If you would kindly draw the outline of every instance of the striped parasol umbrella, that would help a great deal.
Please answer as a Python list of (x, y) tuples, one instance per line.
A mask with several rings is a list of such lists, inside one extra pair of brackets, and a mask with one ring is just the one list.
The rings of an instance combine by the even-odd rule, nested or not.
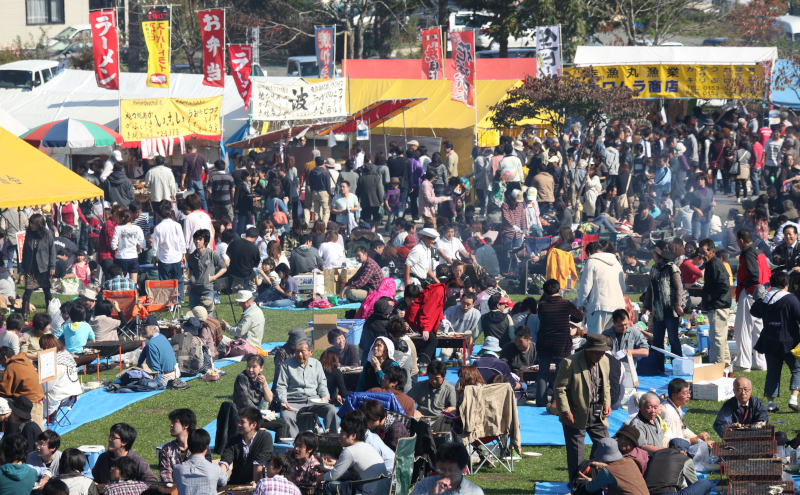
[(20, 136), (20, 138), (37, 148), (41, 147), (50, 148), (86, 148), (106, 146), (112, 146), (123, 143), (123, 139), (121, 135), (102, 125), (87, 121), (72, 119), (66, 119), (39, 126)]

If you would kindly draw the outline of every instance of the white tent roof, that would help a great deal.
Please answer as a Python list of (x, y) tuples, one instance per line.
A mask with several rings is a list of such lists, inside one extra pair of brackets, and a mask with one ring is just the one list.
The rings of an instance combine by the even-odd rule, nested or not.
[[(139, 99), (171, 97), (197, 98), (223, 95), (223, 112), (225, 123), (224, 140), (234, 134), (249, 117), (242, 100), (238, 93), (232, 76), (226, 76), (225, 90), (202, 85), (203, 76), (199, 74), (171, 74), (171, 90), (147, 87), (145, 73), (120, 73), (122, 92), (103, 89), (97, 86), (94, 71), (66, 70), (35, 92), (7, 93), (0, 92), (0, 106), (25, 126), (32, 128), (51, 122), (68, 118), (80, 119), (95, 122), (116, 130), (119, 126), (119, 99)], [(293, 84), (303, 79), (296, 77), (253, 77), (278, 84)]]
[(0, 107), (0, 126), (14, 135), (18, 136), (28, 131), (29, 129), (12, 116), (4, 109)]
[(578, 46), (574, 61), (574, 66), (596, 66), (619, 65), (654, 64), (687, 65), (752, 65), (766, 61), (776, 62), (777, 58), (777, 47), (723, 47), (719, 46), (709, 47), (621, 46)]

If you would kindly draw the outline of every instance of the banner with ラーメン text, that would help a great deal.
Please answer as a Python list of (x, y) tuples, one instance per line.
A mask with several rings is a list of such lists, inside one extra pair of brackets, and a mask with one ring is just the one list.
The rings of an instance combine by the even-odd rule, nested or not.
[(252, 97), (252, 120), (272, 121), (322, 119), (347, 116), (345, 79), (340, 78), (324, 82), (312, 84), (306, 83), (300, 83), (289, 85), (274, 84), (256, 80), (251, 80), (253, 88)]
[(764, 79), (764, 68), (760, 65), (631, 65), (593, 66), (592, 69), (598, 78), (598, 85), (603, 88), (625, 86), (638, 93), (638, 98), (686, 98), (727, 99), (759, 96), (754, 94)]
[(102, 10), (89, 13), (92, 37), (94, 65), (96, 80), (99, 87), (111, 90), (119, 90), (119, 55), (117, 33), (116, 12), (112, 10)]
[(221, 110), (223, 95), (214, 97), (200, 98), (170, 98), (121, 100), (121, 112), (120, 133), (126, 143), (138, 143), (145, 139), (164, 137), (200, 138), (219, 141), (221, 134)]
[(148, 50), (148, 60), (147, 87), (169, 88), (170, 70), (170, 7), (152, 7), (144, 16), (142, 26), (145, 40)]

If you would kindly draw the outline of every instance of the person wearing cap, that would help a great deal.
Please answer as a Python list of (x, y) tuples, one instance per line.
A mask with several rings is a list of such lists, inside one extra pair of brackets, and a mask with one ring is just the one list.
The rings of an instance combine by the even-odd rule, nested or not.
[[(608, 422), (606, 418), (611, 414), (611, 400), (609, 376), (609, 361), (605, 357), (605, 353), (608, 349), (605, 336), (598, 334), (588, 334), (586, 338), (586, 344), (583, 349), (565, 358), (559, 363), (557, 376), (553, 393), (556, 407), (564, 433), (567, 456), (568, 471), (571, 482), (575, 478), (577, 470), (583, 461), (585, 453), (584, 438), (588, 433), (593, 442), (592, 452), (595, 456), (600, 440), (608, 438)], [(549, 369), (549, 364), (543, 369)]]
[(489, 311), (481, 316), (478, 322), (476, 332), (472, 334), (476, 337), (482, 333), (487, 337), (491, 336), (497, 338), (501, 349), (514, 339), (514, 327), (512, 317), (505, 312), (511, 300), (498, 293), (490, 295), (488, 302)]
[(549, 223), (542, 221), (539, 206), (537, 200), (537, 196), (538, 190), (534, 187), (528, 187), (525, 193), (525, 213), (530, 236), (535, 237), (542, 237), (545, 224), (549, 225)]
[(164, 335), (160, 334), (157, 317), (150, 315), (139, 328), (139, 334), (147, 340), (136, 365), (148, 372), (157, 373), (162, 384), (165, 385), (172, 380), (180, 378), (180, 372), (173, 348), (171, 343)]
[(576, 477), (586, 482), (585, 489), (589, 492), (601, 492), (605, 486), (610, 495), (651, 495), (637, 464), (631, 459), (623, 456), (619, 449), (617, 440), (612, 438), (603, 438), (596, 444), (597, 448), (593, 455), (594, 462), (603, 463), (594, 478), (590, 478), (583, 472), (578, 472)]
[(691, 399), (691, 389), (687, 381), (681, 378), (675, 378), (668, 383), (668, 398), (662, 401), (662, 408), (661, 417), (668, 427), (666, 437), (671, 444), (673, 439), (681, 439), (687, 441), (690, 446), (702, 442), (707, 442), (709, 446), (713, 445), (714, 441), (709, 441), (709, 433), (705, 432), (695, 435), (686, 425), (683, 419), (684, 412), (681, 408), (687, 405)]
[(97, 292), (91, 289), (85, 289), (79, 292), (78, 299), (83, 307), (86, 311), (86, 317), (91, 318), (94, 314), (94, 308), (97, 303)]
[[(669, 337), (672, 353), (682, 357), (680, 337), (678, 332), (680, 319), (683, 315), (683, 308), (681, 304), (681, 296), (683, 289), (679, 268), (674, 264), (674, 256), (670, 251), (666, 242), (661, 239), (653, 248), (653, 257), (655, 264), (651, 267), (649, 283), (642, 297), (642, 306), (644, 311), (653, 320), (654, 347), (662, 348), (664, 340), (665, 332)], [(659, 356), (656, 366), (662, 373), (664, 369), (664, 360)]]
[(116, 163), (122, 162), (122, 153), (118, 150), (114, 150), (109, 157), (103, 164), (102, 172), (99, 176), (99, 182), (104, 183), (112, 173), (114, 169)]
[(492, 169), (491, 164), (492, 151), (490, 147), (480, 148), (479, 154), (473, 161), (472, 173), (463, 177), (467, 179), (473, 178), (472, 186), (476, 193), (477, 205), (481, 209), (481, 213), (485, 215), (486, 213), (488, 196), (487, 191), (488, 183), (487, 178)]
[(695, 470), (695, 465), (688, 453), (690, 447), (689, 442), (681, 438), (669, 440), (669, 447), (651, 454), (647, 470), (644, 474), (644, 479), (650, 494), (655, 495), (670, 493), (678, 493), (682, 495), (708, 495), (715, 486), (706, 479), (698, 479)]
[(439, 282), (434, 273), (431, 267), (431, 252), (430, 248), (434, 246), (439, 236), (438, 232), (431, 228), (424, 228), (420, 233), (420, 243), (413, 247), (406, 258), (404, 276), (404, 281), (406, 285), (416, 283), (424, 288), (431, 284)]
[(248, 290), (239, 290), (235, 299), (242, 310), (242, 315), (240, 321), (235, 325), (231, 325), (224, 320), (221, 321), (223, 330), (235, 337), (245, 339), (249, 344), (258, 349), (261, 348), (265, 323), (264, 311), (255, 303), (253, 293)]
[(333, 434), (339, 433), (336, 412), (336, 408), (331, 404), (323, 367), (319, 361), (311, 357), (312, 352), (310, 341), (305, 337), (295, 345), (294, 355), (288, 358), (280, 367), (275, 385), (275, 392), (282, 407), (281, 416), (288, 424), (290, 437), (295, 438), (299, 432), (297, 425), (297, 413), (302, 412), (312, 412), (324, 420), (325, 426)]
[(632, 459), (636, 464), (642, 475), (646, 472), (650, 458), (648, 453), (642, 449), (638, 447), (638, 443), (640, 435), (639, 431), (634, 427), (628, 424), (624, 424), (613, 437), (617, 439), (619, 449), (624, 457)]
[(754, 345), (758, 342), (763, 326), (762, 318), (756, 317), (750, 310), (755, 300), (754, 292), (757, 286), (768, 284), (771, 274), (768, 261), (764, 253), (754, 245), (752, 233), (748, 228), (737, 231), (736, 241), (741, 253), (739, 257), (739, 265), (734, 295), (738, 302), (734, 327), (734, 336), (738, 351), (733, 363), (735, 371), (748, 372), (752, 369), (767, 370), (767, 362), (763, 353), (756, 350)]
[(331, 174), (325, 166), (325, 159), (319, 156), (315, 158), (316, 167), (308, 173), (306, 190), (306, 194), (311, 196), (312, 200), (310, 205), (310, 210), (314, 212), (316, 218), (321, 220), (327, 224), (330, 216), (330, 193), (334, 184)]

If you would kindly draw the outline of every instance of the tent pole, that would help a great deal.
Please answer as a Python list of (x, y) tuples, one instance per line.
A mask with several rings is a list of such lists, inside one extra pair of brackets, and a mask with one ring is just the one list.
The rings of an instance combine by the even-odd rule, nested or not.
[[(402, 113), (403, 118), (404, 134), (404, 138), (407, 144), (407, 136), (405, 118), (405, 108), (404, 106)], [(404, 147), (408, 145), (406, 144), (404, 144)]]
[(477, 92), (477, 84), (478, 80), (477, 73), (477, 67), (478, 63), (474, 56), (475, 50), (475, 42), (476, 38), (475, 34), (475, 30), (473, 28), (473, 42), (472, 51), (473, 49), (474, 73), (473, 96), (473, 100), (475, 121), (475, 132), (474, 145), (477, 146), (478, 144), (478, 115)]
[(388, 157), (388, 146), (386, 141), (385, 124), (385, 119), (383, 123), (382, 121), (383, 134), (384, 140), (385, 153), (387, 154)]

